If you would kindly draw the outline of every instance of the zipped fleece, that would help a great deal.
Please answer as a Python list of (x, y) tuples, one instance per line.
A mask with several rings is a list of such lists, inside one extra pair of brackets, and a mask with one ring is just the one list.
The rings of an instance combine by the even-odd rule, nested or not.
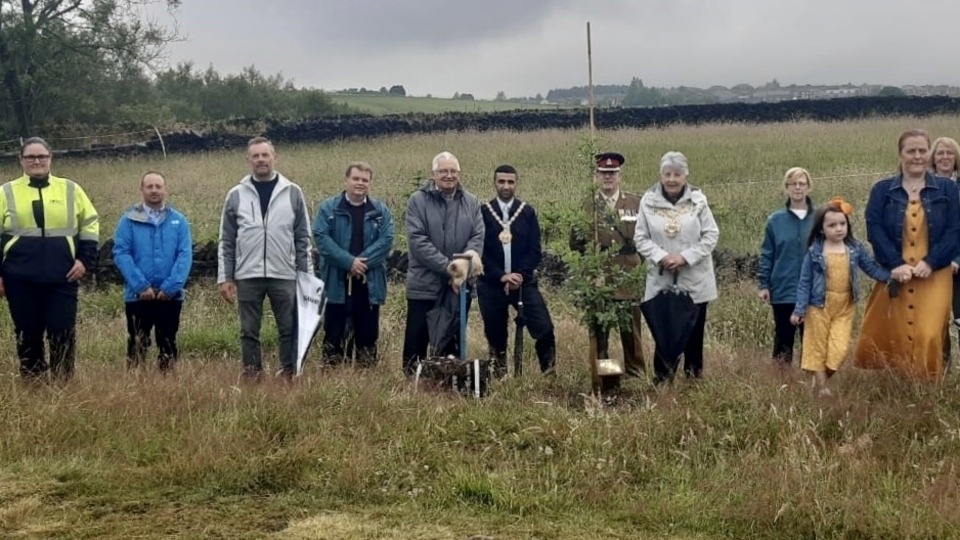
[(259, 194), (249, 174), (227, 193), (221, 218), (218, 251), (218, 284), (230, 281), (255, 278), (267, 278), (296, 280), (298, 271), (313, 273), (313, 263), (310, 255), (311, 237), (309, 212), (301, 188), (277, 172), (279, 178), (271, 196), (266, 216), (261, 215)]
[(807, 243), (815, 209), (812, 201), (808, 196), (807, 201), (808, 212), (802, 220), (789, 209), (789, 202), (768, 217), (761, 249), (758, 277), (758, 290), (769, 290), (771, 304), (794, 304), (796, 300), (797, 283), (799, 279), (803, 259), (807, 251)]

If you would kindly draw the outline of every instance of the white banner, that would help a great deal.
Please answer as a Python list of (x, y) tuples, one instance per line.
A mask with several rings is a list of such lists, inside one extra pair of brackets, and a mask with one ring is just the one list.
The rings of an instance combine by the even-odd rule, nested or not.
[(296, 373), (299, 377), (302, 373), (304, 360), (322, 319), (325, 306), (325, 297), (324, 293), (325, 285), (323, 281), (311, 274), (303, 272), (298, 272), (297, 283), (297, 311), (298, 317), (297, 352)]

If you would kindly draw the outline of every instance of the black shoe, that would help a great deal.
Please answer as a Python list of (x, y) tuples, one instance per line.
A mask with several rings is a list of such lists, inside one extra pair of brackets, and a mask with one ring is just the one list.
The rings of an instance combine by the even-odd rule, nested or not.
[(241, 373), (241, 380), (248, 382), (254, 382), (259, 383), (262, 379), (262, 368), (251, 366), (244, 366), (244, 367)]
[(286, 366), (279, 368), (275, 375), (286, 382), (290, 382), (293, 380), (295, 373), (295, 368)]
[(157, 366), (159, 371), (165, 373), (171, 371), (175, 366), (178, 358), (164, 355), (158, 358)]

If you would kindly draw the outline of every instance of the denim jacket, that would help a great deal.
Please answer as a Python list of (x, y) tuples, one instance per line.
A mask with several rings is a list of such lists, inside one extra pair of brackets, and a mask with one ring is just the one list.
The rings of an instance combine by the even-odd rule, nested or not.
[[(866, 209), (866, 222), (868, 239), (879, 263), (884, 267), (892, 269), (905, 263), (902, 252), (903, 231), (909, 197), (901, 185), (902, 174), (882, 180), (873, 185)], [(957, 186), (953, 181), (926, 173), (925, 185), (919, 193), (929, 232), (929, 251), (923, 260), (935, 271), (946, 267), (957, 257), (960, 250), (960, 193)]]
[[(809, 305), (822, 308), (825, 304), (826, 292), (826, 279), (827, 265), (823, 250), (823, 239), (818, 239), (807, 251), (802, 264), (800, 278), (797, 288), (797, 298), (793, 314), (803, 317)], [(847, 257), (850, 267), (850, 272), (852, 300), (856, 304), (859, 300), (859, 277), (858, 268), (862, 270), (875, 280), (885, 282), (891, 280), (891, 273), (889, 269), (882, 266), (877, 263), (862, 243), (855, 241), (846, 244)]]

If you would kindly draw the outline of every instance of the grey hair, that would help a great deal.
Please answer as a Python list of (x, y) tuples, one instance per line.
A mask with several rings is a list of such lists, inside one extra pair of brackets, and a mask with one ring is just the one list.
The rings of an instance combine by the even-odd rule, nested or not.
[(26, 147), (33, 144), (39, 144), (43, 146), (46, 150), (48, 152), (52, 153), (52, 148), (43, 138), (34, 136), (35, 137), (30, 137), (24, 140), (21, 147), (20, 153), (22, 157)]
[(688, 175), (689, 171), (687, 159), (683, 153), (676, 151), (669, 151), (662, 156), (659, 169), (662, 176), (669, 168), (680, 172), (684, 175)]
[(456, 170), (460, 172), (460, 164), (458, 158), (448, 151), (445, 151), (438, 154), (433, 158), (432, 162), (432, 166), (431, 170), (434, 171), (438, 170), (439, 162), (443, 160), (450, 160), (456, 162)]

